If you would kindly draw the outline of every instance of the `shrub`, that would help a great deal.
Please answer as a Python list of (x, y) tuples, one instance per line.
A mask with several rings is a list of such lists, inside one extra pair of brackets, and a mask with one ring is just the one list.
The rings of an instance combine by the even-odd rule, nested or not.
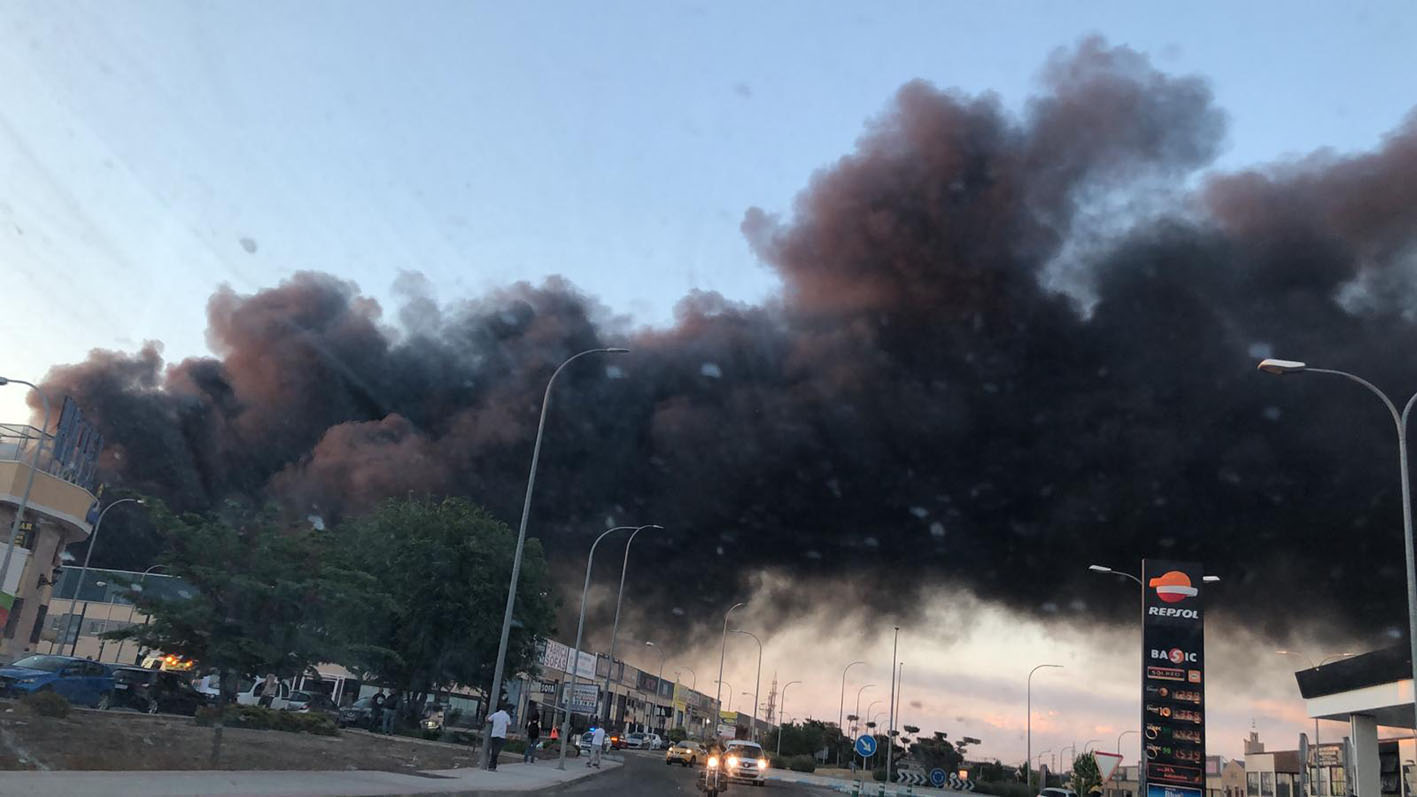
[(667, 734), (667, 738), (671, 744), (681, 742), (689, 737), (685, 728), (681, 726), (670, 729)]
[(520, 754), (525, 752), (527, 744), (524, 740), (514, 739), (506, 741), (502, 749), (506, 752), (516, 754)]
[(882, 782), (886, 782), (886, 773), (884, 769), (873, 769), (873, 778), (875, 781)]
[(786, 759), (787, 766), (791, 771), (809, 773), (814, 772), (816, 767), (815, 759), (810, 755), (799, 755), (790, 757)]
[(24, 696), (21, 700), (21, 705), (34, 714), (47, 717), (64, 718), (70, 713), (71, 705), (66, 698), (52, 691), (45, 690), (31, 693)]
[[(266, 707), (230, 705), (225, 709), (224, 722), (225, 726), (261, 730), (271, 730), (329, 736), (337, 735), (337, 728), (330, 718), (319, 714), (274, 710)], [(219, 712), (216, 707), (204, 707), (198, 710), (195, 719), (199, 726), (210, 726), (214, 724)]]

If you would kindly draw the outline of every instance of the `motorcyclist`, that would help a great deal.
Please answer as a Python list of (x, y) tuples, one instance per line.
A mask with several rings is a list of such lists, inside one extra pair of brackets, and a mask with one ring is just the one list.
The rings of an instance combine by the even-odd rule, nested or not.
[(717, 761), (716, 767), (705, 766), (702, 777), (699, 782), (699, 788), (712, 797), (727, 790), (729, 781), (724, 774), (724, 757), (727, 750), (720, 739), (715, 738), (707, 745), (709, 761)]

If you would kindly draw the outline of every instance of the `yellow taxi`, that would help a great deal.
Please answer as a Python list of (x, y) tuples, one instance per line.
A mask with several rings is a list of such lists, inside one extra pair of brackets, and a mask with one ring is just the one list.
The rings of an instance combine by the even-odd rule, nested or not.
[(685, 740), (672, 744), (666, 752), (666, 766), (677, 763), (687, 767), (695, 766), (705, 761), (708, 756), (708, 751), (702, 744), (689, 740)]

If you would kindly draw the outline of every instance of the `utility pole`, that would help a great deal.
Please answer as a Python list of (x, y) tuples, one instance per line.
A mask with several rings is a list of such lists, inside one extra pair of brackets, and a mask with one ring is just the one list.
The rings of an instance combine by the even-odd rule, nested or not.
[(769, 724), (774, 724), (777, 689), (777, 682), (776, 673), (774, 672), (770, 688), (769, 697), (765, 710), (765, 721)]

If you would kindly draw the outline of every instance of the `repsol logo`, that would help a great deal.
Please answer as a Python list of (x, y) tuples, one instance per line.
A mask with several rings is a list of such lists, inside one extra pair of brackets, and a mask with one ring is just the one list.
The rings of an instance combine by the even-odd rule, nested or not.
[(1150, 649), (1150, 657), (1155, 660), (1162, 660), (1167, 661), (1173, 664), (1192, 663), (1198, 663), (1198, 658), (1196, 653), (1184, 651), (1178, 648), (1174, 648), (1169, 650)]
[(1149, 616), (1164, 617), (1170, 617), (1190, 619), (1199, 619), (1199, 615), (1196, 609), (1175, 608), (1171, 607), (1152, 606), (1147, 608)]

